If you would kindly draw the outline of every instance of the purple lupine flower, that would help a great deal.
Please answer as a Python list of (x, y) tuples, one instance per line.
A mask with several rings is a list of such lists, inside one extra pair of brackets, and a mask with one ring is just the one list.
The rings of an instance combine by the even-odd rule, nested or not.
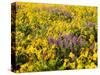
[(88, 27), (92, 27), (96, 25), (97, 24), (93, 22), (89, 22), (87, 23)]
[(55, 42), (55, 44), (59, 47), (63, 47), (63, 45), (62, 40), (58, 38)]
[(72, 18), (71, 14), (64, 12), (64, 16), (68, 17), (68, 18), (72, 19)]
[(72, 36), (72, 34), (68, 34), (67, 37), (68, 40), (72, 39), (73, 34)]
[(55, 43), (59, 48), (60, 44), (60, 40), (56, 40), (56, 43)]
[(67, 40), (68, 40), (68, 35), (64, 35), (64, 39)]
[(54, 44), (55, 40), (51, 37), (49, 35), (48, 40), (49, 45), (50, 44)]
[(54, 10), (53, 8), (51, 12), (53, 13), (57, 13), (61, 11), (60, 10), (56, 8)]
[(84, 45), (83, 44), (82, 36), (79, 41), (80, 46)]
[(66, 38), (64, 38), (64, 48), (67, 48), (68, 46), (68, 42)]
[(77, 37), (75, 35), (72, 40), (73, 44), (76, 45), (77, 43)]
[(70, 48), (70, 50), (73, 50), (73, 45), (71, 41), (69, 46)]
[(59, 37), (57, 38), (62, 39), (62, 34), (59, 30)]
[(20, 69), (20, 65), (17, 65), (16, 68), (16, 70), (19, 70)]

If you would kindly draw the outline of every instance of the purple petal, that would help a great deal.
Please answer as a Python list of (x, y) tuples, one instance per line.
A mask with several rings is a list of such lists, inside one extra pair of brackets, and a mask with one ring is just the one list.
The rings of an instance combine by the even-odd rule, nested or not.
[(92, 27), (96, 25), (96, 23), (92, 22), (88, 22), (87, 26), (88, 25), (90, 27)]
[(68, 40), (68, 36), (66, 35), (64, 35), (64, 39), (67, 40)]
[(55, 44), (59, 47), (63, 47), (63, 44), (61, 39), (57, 39)]
[(72, 40), (73, 44), (76, 45), (77, 43), (77, 37), (75, 35)]
[(70, 44), (70, 49), (73, 50), (73, 45), (71, 41)]
[(54, 42), (55, 40), (51, 37), (49, 35), (48, 40), (49, 45), (50, 44), (54, 44)]
[(72, 36), (72, 34), (68, 34), (67, 38), (68, 40), (72, 39), (73, 34)]
[(62, 34), (59, 30), (59, 35), (58, 39), (62, 39)]
[(68, 40), (67, 42), (66, 38), (64, 38), (64, 47), (67, 48), (68, 46)]

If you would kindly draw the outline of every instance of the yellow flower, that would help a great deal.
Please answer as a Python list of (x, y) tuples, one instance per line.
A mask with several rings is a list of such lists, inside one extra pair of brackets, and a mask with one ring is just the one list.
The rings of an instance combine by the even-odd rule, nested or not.
[(91, 63), (91, 68), (96, 68), (96, 66), (94, 62)]
[(30, 53), (34, 53), (34, 49), (36, 49), (32, 47), (34, 46), (28, 46), (27, 49), (26, 53), (27, 51), (28, 55)]
[(77, 58), (76, 60), (79, 65), (81, 62), (81, 60)]
[(24, 63), (26, 64), (21, 65), (20, 72), (24, 72), (28, 69), (25, 67), (28, 67), (28, 63)]
[(71, 51), (69, 55), (70, 58), (74, 58), (75, 56)]
[(84, 54), (84, 57), (87, 57), (88, 56), (88, 52), (87, 50)]
[(22, 49), (23, 48), (19, 46), (15, 49), (18, 51)]
[(55, 57), (54, 53), (52, 53), (51, 59), (54, 59)]
[(29, 40), (33, 37), (31, 35), (28, 35), (27, 39)]
[(56, 44), (52, 45), (52, 49), (53, 49), (57, 46), (55, 45)]
[(92, 58), (95, 62), (97, 58), (97, 53), (96, 52), (93, 54), (93, 58)]
[(69, 60), (65, 59), (64, 58), (64, 62), (67, 62)]
[(44, 39), (42, 43), (44, 47), (45, 45), (47, 48), (48, 43), (46, 39)]
[(43, 52), (46, 52), (47, 48), (45, 46), (43, 49)]
[(40, 61), (42, 57), (41, 56), (41, 52), (43, 51), (39, 50), (35, 53), (37, 54), (37, 57)]
[(86, 65), (85, 68), (88, 69), (90, 68), (90, 65)]
[(81, 63), (77, 65), (77, 69), (82, 69), (83, 67), (82, 63)]
[(75, 67), (75, 62), (71, 63), (70, 64), (71, 68), (74, 69)]
[(92, 43), (94, 39), (94, 35), (92, 33), (90, 36), (89, 42), (90, 40), (90, 43)]
[[(33, 66), (31, 65), (28, 66), (28, 70), (30, 73), (33, 69)], [(32, 63), (31, 62), (31, 64), (32, 64)]]
[(16, 73), (19, 73), (19, 70), (16, 70)]

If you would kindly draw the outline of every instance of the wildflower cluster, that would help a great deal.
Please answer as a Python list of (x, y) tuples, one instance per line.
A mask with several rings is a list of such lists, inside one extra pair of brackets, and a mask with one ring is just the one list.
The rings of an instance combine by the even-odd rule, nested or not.
[[(14, 48), (12, 45), (12, 52), (16, 53), (15, 54), (16, 60), (15, 72), (30, 72), (35, 71), (33, 72), (42, 71), (60, 70), (79, 69), (89, 69), (96, 68), (97, 64), (97, 19), (97, 9), (96, 7), (84, 6), (78, 6), (51, 4), (45, 4), (27, 3), (17, 2), (16, 5), (16, 11), (12, 13), (12, 30), (15, 26), (16, 33), (12, 31), (12, 39), (14, 40), (13, 36), (15, 36), (15, 41), (11, 43), (13, 44), (14, 42), (15, 44)], [(13, 17), (16, 16), (15, 19)], [(16, 13), (16, 15), (13, 14)]]

